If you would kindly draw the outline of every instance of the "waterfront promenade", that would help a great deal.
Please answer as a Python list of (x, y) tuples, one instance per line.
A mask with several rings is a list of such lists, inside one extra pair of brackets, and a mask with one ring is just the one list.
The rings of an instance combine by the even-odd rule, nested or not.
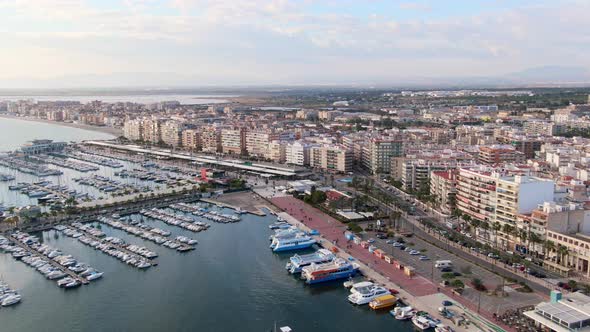
[(398, 287), (402, 295), (409, 303), (414, 304), (420, 309), (425, 309), (438, 316), (437, 310), (440, 303), (419, 300), (423, 298), (431, 298), (435, 294), (443, 294), (454, 301), (460, 303), (467, 318), (472, 321), (477, 323), (480, 328), (486, 328), (491, 331), (513, 331), (508, 326), (493, 327), (493, 314), (479, 309), (479, 314), (475, 314), (477, 310), (477, 305), (461, 297), (455, 295), (448, 289), (440, 288), (429, 280), (419, 275), (409, 278), (400, 270), (380, 259), (359, 245), (346, 241), (344, 234), (346, 227), (337, 220), (295, 198), (287, 196), (288, 197), (277, 197), (270, 199), (274, 205), (292, 217), (289, 221), (298, 223), (308, 229), (314, 229), (320, 232), (322, 246), (329, 248), (336, 246), (347, 255), (351, 256), (361, 263), (361, 270), (368, 278), (388, 284), (394, 283), (392, 287)]

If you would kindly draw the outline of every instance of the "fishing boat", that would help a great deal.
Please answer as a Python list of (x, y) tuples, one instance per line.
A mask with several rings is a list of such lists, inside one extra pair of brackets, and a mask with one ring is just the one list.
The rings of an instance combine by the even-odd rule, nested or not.
[(415, 327), (423, 331), (432, 328), (436, 327), (441, 322), (437, 319), (435, 319), (431, 317), (428, 313), (424, 312), (417, 312), (412, 319), (412, 323), (413, 323)]
[(307, 284), (313, 284), (346, 278), (354, 276), (357, 272), (359, 267), (357, 263), (352, 263), (341, 258), (337, 258), (330, 262), (322, 264), (312, 264), (302, 269), (301, 278), (305, 280)]

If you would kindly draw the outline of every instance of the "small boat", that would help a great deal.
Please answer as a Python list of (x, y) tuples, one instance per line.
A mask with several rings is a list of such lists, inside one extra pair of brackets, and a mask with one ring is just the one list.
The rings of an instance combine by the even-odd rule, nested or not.
[(88, 281), (92, 281), (101, 278), (103, 276), (104, 272), (94, 272), (86, 277), (86, 278)]
[(404, 320), (411, 319), (415, 315), (415, 311), (411, 306), (407, 306), (403, 307), (397, 306), (399, 307), (394, 308), (394, 310), (390, 311), (390, 314), (394, 316), (396, 320)]
[(19, 303), (21, 300), (21, 295), (17, 294), (13, 294), (3, 299), (1, 303), (1, 306), (5, 307), (13, 305)]
[(453, 329), (449, 326), (442, 324), (437, 324), (435, 328), (435, 332), (454, 332), (454, 329)]
[(413, 322), (414, 326), (423, 331), (428, 329), (432, 327), (430, 321), (425, 316), (415, 315), (412, 319), (412, 324)]
[(394, 306), (397, 300), (397, 298), (390, 294), (388, 295), (384, 295), (376, 298), (369, 303), (369, 307), (374, 310), (376, 310), (388, 308)]

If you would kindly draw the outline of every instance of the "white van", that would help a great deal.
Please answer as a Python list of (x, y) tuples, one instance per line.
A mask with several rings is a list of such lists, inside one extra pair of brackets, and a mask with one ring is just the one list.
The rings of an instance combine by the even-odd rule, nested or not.
[(439, 260), (435, 262), (435, 267), (440, 269), (445, 268), (452, 267), (453, 265), (451, 260)]

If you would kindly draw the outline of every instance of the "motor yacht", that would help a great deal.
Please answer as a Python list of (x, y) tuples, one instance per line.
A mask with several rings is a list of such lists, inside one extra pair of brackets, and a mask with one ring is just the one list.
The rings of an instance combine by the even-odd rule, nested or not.
[(352, 303), (358, 305), (364, 305), (369, 303), (373, 300), (379, 297), (386, 295), (390, 295), (390, 291), (384, 287), (377, 285), (372, 285), (368, 287), (358, 288), (356, 292), (348, 296), (348, 300)]

